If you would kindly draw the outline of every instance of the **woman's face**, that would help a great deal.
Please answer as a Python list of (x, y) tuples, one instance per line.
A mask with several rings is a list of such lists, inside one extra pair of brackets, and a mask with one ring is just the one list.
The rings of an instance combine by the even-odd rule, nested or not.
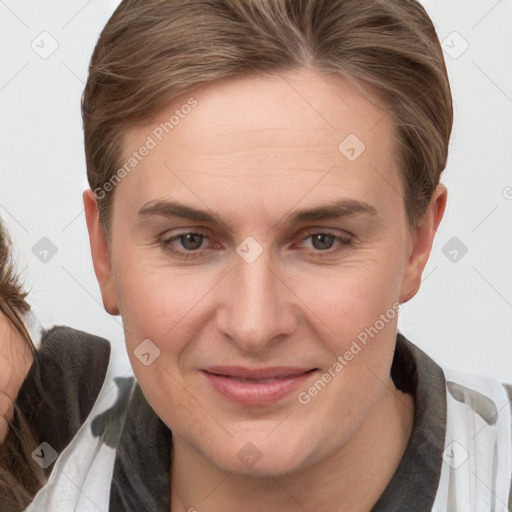
[(395, 347), (398, 303), (415, 295), (432, 242), (407, 228), (392, 118), (346, 82), (307, 71), (221, 81), (177, 100), (148, 124), (130, 131), (125, 140), (126, 168), (115, 188), (109, 261), (114, 276), (100, 281), (104, 300), (112, 312), (119, 308), (125, 326), (127, 349), (136, 376), (150, 404), (176, 437), (224, 471), (252, 474), (285, 474), (323, 459), (344, 445), (365, 421), (390, 382), (389, 372)]

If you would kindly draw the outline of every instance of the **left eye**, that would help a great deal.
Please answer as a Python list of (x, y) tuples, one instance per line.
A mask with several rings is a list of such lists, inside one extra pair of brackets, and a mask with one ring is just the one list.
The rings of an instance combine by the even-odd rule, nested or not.
[(205, 237), (204, 235), (196, 233), (186, 233), (188, 234), (183, 234), (171, 240), (179, 239), (185, 249), (192, 251), (196, 250), (200, 248)]

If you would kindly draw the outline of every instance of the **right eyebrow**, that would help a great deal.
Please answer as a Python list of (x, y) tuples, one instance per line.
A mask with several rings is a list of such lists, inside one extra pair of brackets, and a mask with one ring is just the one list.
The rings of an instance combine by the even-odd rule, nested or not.
[(155, 215), (169, 218), (174, 217), (178, 217), (197, 222), (204, 222), (214, 225), (218, 225), (229, 231), (233, 230), (222, 220), (219, 215), (205, 210), (201, 210), (173, 200), (158, 200), (149, 202), (139, 209), (138, 214), (142, 216), (153, 216)]

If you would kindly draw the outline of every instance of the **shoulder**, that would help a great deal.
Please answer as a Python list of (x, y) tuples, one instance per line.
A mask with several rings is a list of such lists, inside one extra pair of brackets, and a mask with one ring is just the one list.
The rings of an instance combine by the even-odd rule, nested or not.
[(110, 357), (110, 344), (108, 340), (89, 333), (66, 326), (55, 326), (50, 329), (42, 331), (39, 353), (47, 361), (61, 364), (72, 363), (76, 361), (87, 364), (91, 364), (95, 362), (103, 362), (103, 367)]
[(488, 376), (466, 373), (444, 368), (446, 383), (447, 421), (446, 436), (441, 478), (436, 504), (439, 510), (448, 503), (458, 503), (461, 510), (469, 510), (476, 504), (477, 510), (493, 510), (497, 502), (512, 507), (512, 412), (511, 404), (512, 396), (512, 385)]
[(128, 409), (135, 386), (134, 376), (112, 376), (109, 372), (91, 412), (69, 444), (60, 452), (53, 463), (53, 469), (46, 485), (39, 490), (26, 512), (39, 512), (44, 509), (54, 512), (68, 512), (72, 510), (79, 512), (87, 512), (94, 509), (107, 511), (109, 507), (112, 477), (119, 443), (123, 430)]
[[(58, 326), (43, 332), (40, 348), (36, 354), (36, 359), (29, 373), (29, 386), (34, 396), (41, 398), (48, 408), (59, 416), (65, 413), (68, 418), (68, 423), (75, 424), (80, 424), (90, 411), (105, 379), (110, 360), (111, 352), (110, 344), (106, 339), (78, 330), (63, 326)], [(42, 390), (36, 391), (38, 380), (42, 383)], [(43, 397), (38, 396), (42, 391)]]
[(392, 375), (397, 387), (413, 392), (415, 397), (415, 423), (426, 437), (428, 450), (421, 455), (425, 461), (433, 452), (432, 467), (436, 467), (435, 499), (432, 511), (464, 512), (475, 509), (479, 511), (512, 510), (512, 385), (489, 376), (466, 372), (461, 372), (437, 363), (399, 332), (392, 370)]
[(512, 390), (512, 384), (504, 382), (488, 376), (457, 371), (450, 368), (442, 368), (445, 375), (447, 400), (452, 410), (452, 421), (457, 419), (456, 411), (463, 411), (475, 416), (489, 426), (508, 425), (512, 424), (512, 412), (511, 408)]
[[(52, 371), (58, 368), (61, 372), (60, 376), (53, 374), (53, 376), (72, 384), (81, 380), (81, 384), (92, 383), (96, 387), (100, 386), (105, 377), (111, 356), (111, 346), (109, 341), (105, 339), (92, 334), (65, 326), (56, 326), (42, 333), (40, 348), (37, 353), (37, 360), (41, 375), (46, 377)], [(88, 379), (82, 379), (85, 375)]]
[(63, 448), (78, 429), (90, 412), (106, 378), (111, 356), (111, 347), (107, 340), (91, 334), (64, 326), (58, 326), (42, 333), (41, 343), (34, 362), (18, 396), (17, 405), (37, 433), (39, 438), (51, 439), (55, 444), (55, 449)]
[[(49, 461), (51, 470), (48, 481), (37, 493), (27, 511), (51, 510), (57, 512), (90, 510), (91, 503), (87, 496), (102, 510), (107, 510), (111, 478), (116, 451), (135, 382), (132, 372), (120, 374), (114, 370), (110, 345), (106, 340), (90, 334), (63, 327), (56, 327), (44, 334), (41, 343), (42, 369), (47, 362), (63, 371), (59, 383), (69, 385), (69, 389), (57, 391), (53, 386), (51, 394), (55, 409), (60, 416), (56, 423), (68, 423), (64, 428), (47, 419), (46, 424), (58, 431), (57, 436), (47, 431), (44, 435), (53, 440), (47, 442), (53, 450), (53, 460)], [(58, 358), (60, 351), (67, 352), (63, 358)], [(73, 428), (69, 429), (69, 422), (73, 423)]]

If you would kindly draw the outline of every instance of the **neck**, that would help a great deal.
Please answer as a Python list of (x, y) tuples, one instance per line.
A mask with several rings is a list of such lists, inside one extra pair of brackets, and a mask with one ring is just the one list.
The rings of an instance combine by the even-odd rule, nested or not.
[(298, 470), (292, 474), (266, 477), (255, 477), (225, 473), (202, 457), (182, 439), (173, 435), (173, 455), (171, 463), (171, 511), (176, 512), (188, 512), (206, 510), (210, 512), (224, 512), (242, 509), (246, 512), (277, 511), (331, 510), (335, 508), (339, 512), (366, 512), (370, 511), (390, 481), (402, 458), (412, 431), (414, 414), (414, 400), (412, 396), (397, 390), (391, 379), (374, 408), (360, 427), (344, 445), (319, 464)]
[(5, 438), (9, 429), (8, 420), (13, 420), (14, 408), (14, 404), (18, 393), (28, 373), (33, 360), (33, 354), (30, 346), (26, 339), (19, 332), (4, 314), (0, 313), (0, 444)]

